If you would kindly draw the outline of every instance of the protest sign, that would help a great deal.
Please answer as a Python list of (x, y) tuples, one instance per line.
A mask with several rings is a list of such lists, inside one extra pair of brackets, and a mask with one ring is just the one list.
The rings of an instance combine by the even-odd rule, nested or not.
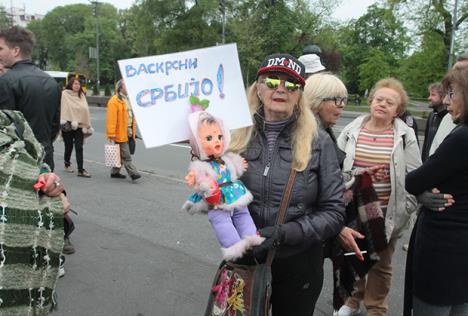
[(154, 147), (189, 139), (189, 131), (187, 117), (191, 113), (190, 96), (195, 96), (202, 100), (209, 100), (207, 111), (216, 116), (222, 118), (228, 128), (234, 129), (252, 125), (239, 63), (236, 44), (225, 45), (170, 54), (123, 60), (118, 61), (121, 73), (126, 85), (129, 99), (146, 147)]

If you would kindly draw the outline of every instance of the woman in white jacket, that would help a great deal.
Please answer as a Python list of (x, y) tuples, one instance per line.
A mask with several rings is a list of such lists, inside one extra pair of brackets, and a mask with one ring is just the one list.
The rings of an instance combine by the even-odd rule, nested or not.
[(403, 231), (407, 226), (411, 213), (416, 210), (417, 204), (415, 197), (407, 193), (405, 189), (405, 177), (408, 172), (415, 169), (421, 165), (420, 154), (414, 131), (398, 118), (399, 114), (405, 111), (408, 101), (408, 97), (401, 83), (394, 79), (383, 79), (378, 82), (369, 94), (370, 114), (359, 117), (345, 127), (338, 138), (338, 147), (346, 153), (343, 167), (344, 171), (361, 169), (378, 166), (382, 167), (373, 177), (373, 185), (377, 193), (382, 210), (385, 224), (385, 235), (388, 242), (388, 247), (378, 253), (380, 259), (369, 271), (366, 279), (358, 280), (355, 284), (355, 290), (352, 295), (338, 312), (339, 316), (359, 315), (360, 311), (360, 302), (363, 301), (369, 316), (386, 315), (388, 308), (386, 298), (391, 285), (392, 270), (391, 261), (397, 239), (401, 237)]

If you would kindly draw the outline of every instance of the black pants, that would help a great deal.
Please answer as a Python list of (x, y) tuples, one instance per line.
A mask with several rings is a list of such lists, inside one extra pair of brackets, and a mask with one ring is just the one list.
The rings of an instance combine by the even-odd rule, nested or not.
[(309, 316), (313, 315), (316, 303), (321, 291), (323, 283), (323, 251), (322, 244), (318, 244), (313, 246), (304, 252), (285, 258), (277, 258), (273, 261), (272, 268), (272, 296), (271, 300), (273, 316)]
[(45, 153), (44, 160), (45, 163), (48, 164), (52, 172), (54, 171), (54, 160), (53, 156), (54, 150), (52, 142), (41, 142), (42, 146), (43, 145)]
[(81, 128), (76, 129), (78, 130), (73, 130), (69, 132), (62, 132), (62, 136), (65, 144), (65, 148), (64, 157), (65, 166), (70, 166), (71, 162), (70, 163), (71, 155), (73, 150), (73, 146), (75, 146), (75, 151), (78, 171), (83, 171), (83, 142), (84, 138), (83, 133)]

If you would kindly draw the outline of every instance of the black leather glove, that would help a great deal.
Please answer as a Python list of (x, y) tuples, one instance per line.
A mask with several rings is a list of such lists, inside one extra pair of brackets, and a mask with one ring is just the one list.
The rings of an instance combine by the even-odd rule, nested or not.
[(430, 210), (435, 211), (440, 211), (440, 208), (445, 208), (446, 206), (445, 205), (448, 201), (444, 198), (444, 194), (442, 193), (433, 193), (429, 191), (425, 191), (416, 197), (418, 201), (419, 202), (425, 207)]
[(260, 236), (265, 238), (262, 244), (252, 247), (252, 255), (259, 261), (263, 261), (266, 257), (269, 249), (276, 248), (284, 242), (285, 233), (282, 229), (281, 225), (277, 225), (273, 226), (270, 226), (263, 228), (258, 231)]

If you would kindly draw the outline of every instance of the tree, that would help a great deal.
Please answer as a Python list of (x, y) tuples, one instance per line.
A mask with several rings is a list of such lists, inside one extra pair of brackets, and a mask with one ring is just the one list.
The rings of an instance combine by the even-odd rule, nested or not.
[[(351, 21), (348, 25), (341, 29), (340, 36), (343, 44), (340, 48), (340, 52), (343, 56), (343, 69), (342, 74), (349, 91), (355, 93), (360, 93), (364, 92), (363, 86), (374, 80), (374, 76), (367, 78), (361, 76), (371, 75), (370, 71), (364, 71), (376, 63), (384, 54), (385, 63), (394, 71), (390, 71), (395, 73), (399, 66), (399, 60), (405, 56), (405, 52), (409, 42), (406, 29), (394, 14), (391, 8), (380, 7), (375, 4), (369, 7), (367, 13), (355, 21)], [(359, 66), (363, 64), (368, 64), (363, 69)], [(380, 79), (387, 75), (382, 73)]]
[(0, 29), (9, 27), (10, 25), (10, 19), (9, 19), (7, 14), (3, 6), (0, 5)]
[(458, 29), (466, 31), (457, 33), (457, 42), (465, 41), (462, 45), (468, 45), (466, 41), (466, 35), (468, 14), (468, 1), (458, 1), (457, 20), (453, 22), (453, 6), (452, 1), (446, 0), (411, 1), (405, 0), (387, 0), (396, 14), (404, 16), (409, 20), (416, 22), (418, 32), (415, 36), (423, 36), (429, 32), (439, 34), (442, 38), (447, 54), (443, 64), (446, 68), (448, 61), (448, 55), (450, 51), (450, 45), (453, 32)]
[(359, 77), (359, 90), (361, 91), (370, 90), (375, 83), (381, 79), (386, 77), (393, 76), (392, 69), (387, 56), (388, 56), (378, 49), (371, 49), (369, 55), (365, 59), (363, 64), (359, 65), (358, 69)]
[(446, 47), (440, 34), (428, 31), (424, 34), (421, 47), (406, 59), (402, 61), (399, 75), (403, 83), (409, 94), (416, 97), (427, 97), (427, 86), (436, 81), (440, 81), (444, 75), (446, 71), (445, 63), (447, 54)]
[[(46, 51), (46, 55), (48, 68), (66, 71), (75, 71), (85, 74), (88, 78), (96, 80), (96, 60), (90, 60), (88, 54), (89, 47), (96, 47), (96, 19), (93, 15), (93, 6), (84, 4), (75, 4), (56, 8), (50, 12), (41, 20), (31, 22), (27, 27), (35, 33), (37, 42), (33, 58), (41, 62)], [(115, 60), (131, 57), (131, 52), (123, 39), (122, 34), (118, 28), (118, 20), (119, 16), (116, 8), (109, 4), (101, 3), (98, 8), (98, 14), (100, 29), (100, 67), (101, 81), (105, 83), (113, 80), (115, 73)]]

